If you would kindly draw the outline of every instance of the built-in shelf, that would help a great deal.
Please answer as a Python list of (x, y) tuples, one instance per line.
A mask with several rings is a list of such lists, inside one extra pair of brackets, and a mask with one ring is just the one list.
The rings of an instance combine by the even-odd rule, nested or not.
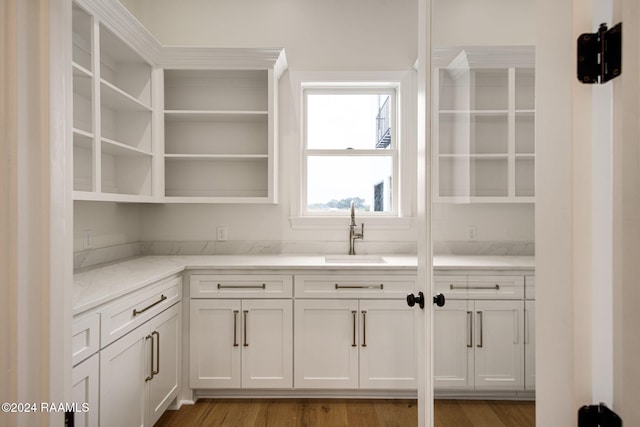
[(72, 132), (73, 137), (74, 179), (74, 200), (149, 201), (153, 199), (154, 149), (152, 130), (154, 109), (151, 102), (152, 66), (132, 47), (108, 28), (102, 20), (92, 9), (92, 3), (73, 2), (73, 56), (72, 60), (74, 128)]
[(535, 121), (534, 83), (535, 79), (533, 47), (474, 47), (457, 49), (451, 48), (435, 52), (437, 66), (435, 76), (437, 90), (434, 97), (435, 117), (433, 129), (435, 166), (434, 181), (435, 199), (442, 202), (466, 203), (489, 202), (530, 202), (534, 200), (535, 141), (534, 137)]

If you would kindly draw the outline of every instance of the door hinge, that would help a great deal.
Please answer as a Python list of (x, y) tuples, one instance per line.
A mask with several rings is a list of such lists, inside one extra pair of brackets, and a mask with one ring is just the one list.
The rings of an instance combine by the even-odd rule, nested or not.
[(598, 405), (586, 405), (580, 408), (578, 415), (578, 427), (622, 427), (622, 420), (618, 415), (607, 407), (603, 402)]
[(577, 43), (577, 68), (578, 78), (582, 83), (589, 84), (604, 83), (620, 75), (622, 71), (622, 23), (618, 23), (609, 30), (604, 22), (596, 33), (586, 33), (579, 35)]

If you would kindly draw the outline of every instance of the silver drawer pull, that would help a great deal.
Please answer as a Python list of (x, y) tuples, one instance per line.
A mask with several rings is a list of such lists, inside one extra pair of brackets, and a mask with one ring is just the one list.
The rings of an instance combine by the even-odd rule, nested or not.
[(217, 285), (217, 289), (266, 289), (266, 285), (267, 284), (263, 283), (260, 285), (223, 285), (219, 283)]
[(384, 289), (383, 284), (375, 285), (339, 285), (337, 282), (335, 285), (335, 289), (378, 289), (382, 290)]
[(481, 286), (483, 285), (474, 286), (458, 285), (450, 284), (450, 290), (459, 290), (457, 289), (468, 290), (470, 289), (475, 290), (500, 290), (500, 285), (498, 284), (493, 285), (489, 286)]
[(140, 314), (148, 310), (158, 304), (167, 299), (167, 297), (163, 294), (162, 293), (160, 300), (157, 301), (148, 306), (141, 310), (133, 309), (133, 315), (134, 317), (139, 314)]

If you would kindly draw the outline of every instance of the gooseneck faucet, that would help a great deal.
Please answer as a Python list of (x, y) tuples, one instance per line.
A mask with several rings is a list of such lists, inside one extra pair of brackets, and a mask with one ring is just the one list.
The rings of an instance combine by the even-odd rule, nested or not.
[(355, 246), (354, 248), (355, 239), (364, 239), (364, 223), (361, 224), (361, 229), (359, 233), (355, 231), (356, 226), (355, 215), (355, 208), (354, 203), (352, 200), (350, 207), (351, 213), (351, 219), (349, 227), (350, 229), (350, 233), (349, 237), (350, 243), (349, 255), (355, 255)]

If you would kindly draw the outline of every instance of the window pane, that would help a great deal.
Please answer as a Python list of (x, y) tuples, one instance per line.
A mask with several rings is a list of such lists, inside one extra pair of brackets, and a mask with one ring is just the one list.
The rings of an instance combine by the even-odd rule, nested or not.
[(355, 202), (356, 209), (361, 211), (382, 212), (391, 212), (392, 190), (392, 158), (387, 156), (309, 156), (307, 160), (307, 210), (312, 212), (348, 211), (352, 198)]
[(388, 148), (391, 144), (391, 101), (389, 93), (371, 94), (333, 94), (307, 93), (307, 148), (314, 149), (365, 149)]

